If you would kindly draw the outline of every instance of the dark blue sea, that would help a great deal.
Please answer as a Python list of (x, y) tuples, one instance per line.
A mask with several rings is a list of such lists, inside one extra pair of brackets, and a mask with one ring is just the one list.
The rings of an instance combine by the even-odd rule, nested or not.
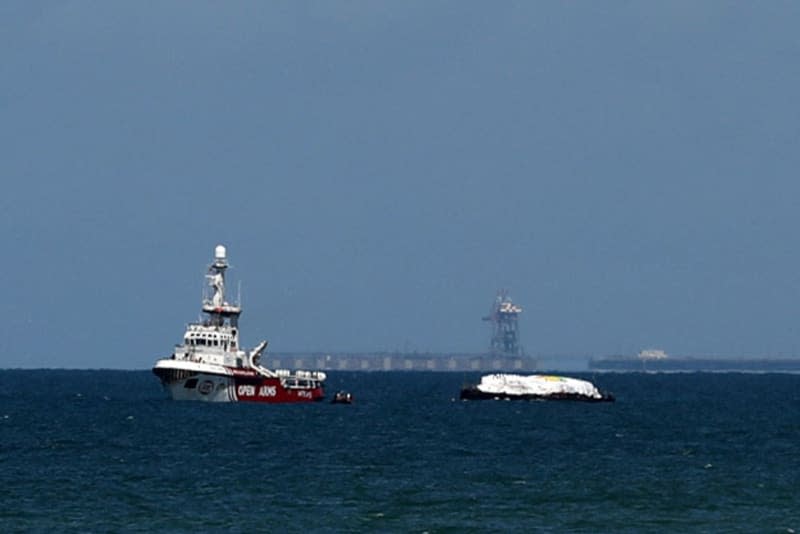
[(403, 372), (375, 373), (329, 373), (328, 394), (343, 388), (355, 394), (356, 404), (272, 405), (178, 403), (168, 400), (149, 371), (0, 370), (0, 532), (366, 532), (800, 532), (800, 374), (574, 374), (616, 394), (617, 403), (593, 404), (563, 402), (457, 401), (461, 384), (479, 379), (478, 374)]

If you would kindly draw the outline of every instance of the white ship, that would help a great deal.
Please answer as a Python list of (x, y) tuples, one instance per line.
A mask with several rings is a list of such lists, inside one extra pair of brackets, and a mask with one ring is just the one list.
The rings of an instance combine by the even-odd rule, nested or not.
[(187, 325), (182, 344), (176, 345), (173, 354), (156, 362), (152, 370), (173, 399), (224, 402), (253, 402), (276, 403), (319, 401), (324, 398), (325, 372), (271, 370), (259, 365), (260, 356), (268, 342), (263, 341), (251, 350), (247, 351), (240, 347), (238, 321), (242, 309), (238, 303), (229, 303), (225, 297), (225, 272), (228, 267), (225, 247), (219, 244), (215, 250), (215, 256), (206, 276), (212, 291), (211, 298), (202, 298), (202, 312), (206, 315), (200, 322)]
[(643, 361), (647, 360), (651, 361), (658, 360), (664, 360), (668, 358), (668, 354), (664, 350), (656, 349), (646, 349), (638, 352), (638, 358)]

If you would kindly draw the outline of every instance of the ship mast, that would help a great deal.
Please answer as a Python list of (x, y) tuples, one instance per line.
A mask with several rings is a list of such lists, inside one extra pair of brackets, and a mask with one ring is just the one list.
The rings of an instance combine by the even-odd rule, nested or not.
[(225, 272), (229, 266), (227, 261), (225, 245), (217, 245), (215, 248), (215, 254), (214, 261), (209, 267), (206, 277), (213, 292), (210, 298), (204, 298), (202, 308), (203, 312), (209, 314), (210, 320), (213, 325), (222, 326), (226, 317), (230, 319), (231, 326), (236, 327), (241, 310), (241, 307), (237, 304), (232, 304), (226, 301), (225, 296)]

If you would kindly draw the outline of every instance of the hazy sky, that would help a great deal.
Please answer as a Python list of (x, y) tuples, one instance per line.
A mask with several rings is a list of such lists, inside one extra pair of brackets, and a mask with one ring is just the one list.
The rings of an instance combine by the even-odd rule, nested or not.
[(526, 351), (539, 355), (604, 355), (657, 347), (673, 354), (800, 355), (800, 172), (800, 5), (796, 2), (466, 2), (368, 1), (337, 2), (46, 2), (0, 2), (0, 244), (3, 248), (0, 367), (148, 368), (180, 341), (185, 323), (197, 319), (204, 273), (217, 243), (227, 244), (234, 278), (242, 282), (244, 342), (250, 346), (267, 337), (272, 351), (327, 350), (481, 351), (488, 345), (488, 325), (481, 320), (501, 286), (522, 306), (521, 333)]

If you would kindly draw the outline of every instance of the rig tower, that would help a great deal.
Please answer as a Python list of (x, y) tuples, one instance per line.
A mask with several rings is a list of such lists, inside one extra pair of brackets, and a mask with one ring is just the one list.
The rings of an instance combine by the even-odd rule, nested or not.
[(482, 320), (492, 322), (492, 335), (490, 345), (490, 351), (493, 355), (518, 356), (523, 352), (519, 343), (518, 326), (518, 316), (522, 311), (522, 306), (513, 304), (506, 289), (498, 292), (489, 315)]

